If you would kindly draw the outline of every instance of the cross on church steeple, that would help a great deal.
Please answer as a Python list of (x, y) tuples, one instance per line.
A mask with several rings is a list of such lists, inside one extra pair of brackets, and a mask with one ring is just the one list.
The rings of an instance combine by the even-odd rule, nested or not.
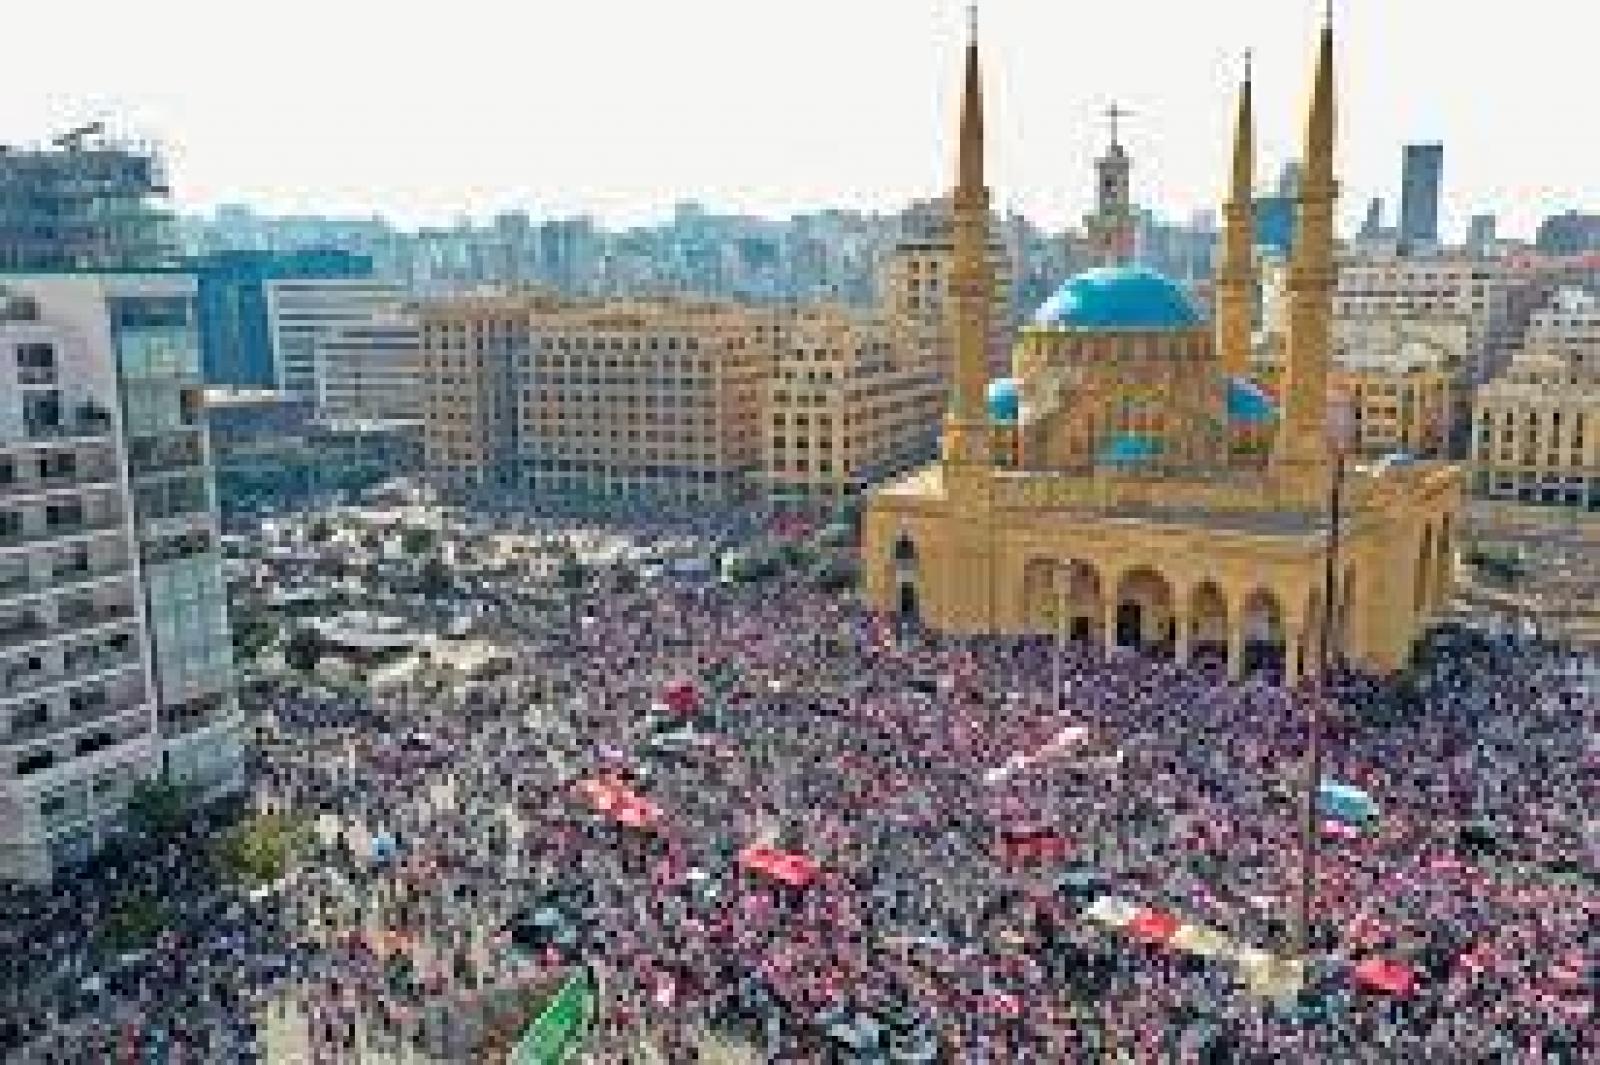
[(1118, 123), (1120, 118), (1132, 117), (1134, 113), (1113, 102), (1102, 114), (1109, 120), (1110, 140), (1113, 146), (1118, 145)]

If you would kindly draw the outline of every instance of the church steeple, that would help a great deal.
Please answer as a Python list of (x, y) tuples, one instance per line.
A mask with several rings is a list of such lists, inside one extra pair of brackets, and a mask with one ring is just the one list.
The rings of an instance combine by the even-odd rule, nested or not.
[(1226, 374), (1241, 375), (1249, 371), (1254, 315), (1256, 279), (1254, 245), (1253, 188), (1254, 152), (1251, 57), (1246, 51), (1244, 78), (1239, 91), (1228, 200), (1224, 204), (1225, 232), (1223, 259), (1216, 277), (1217, 309), (1217, 346), (1220, 363)]
[(970, 27), (965, 59), (964, 85), (960, 119), (956, 185), (952, 195), (953, 256), (948, 312), (953, 319), (954, 363), (950, 403), (945, 426), (943, 454), (946, 461), (968, 463), (990, 462), (991, 456), (985, 400), (987, 380), (987, 341), (993, 284), (987, 250), (989, 193), (984, 181), (983, 111), (975, 8), (969, 8)]
[(1106, 153), (1095, 161), (1096, 175), (1095, 212), (1086, 218), (1085, 226), (1096, 265), (1109, 266), (1127, 265), (1133, 258), (1135, 241), (1133, 208), (1131, 198), (1131, 159), (1118, 138), (1119, 120), (1131, 116), (1132, 112), (1113, 102), (1103, 113), (1109, 123), (1110, 140)]
[(1332, 301), (1336, 280), (1334, 257), (1334, 206), (1337, 194), (1334, 166), (1335, 130), (1334, 45), (1330, 3), (1329, 14), (1322, 29), (1305, 140), (1304, 167), (1298, 204), (1297, 227), (1288, 278), (1289, 300), (1289, 335), (1281, 420), (1273, 461), (1290, 477), (1309, 483), (1312, 475), (1326, 471), (1330, 462), (1328, 431), (1328, 385), (1332, 344)]

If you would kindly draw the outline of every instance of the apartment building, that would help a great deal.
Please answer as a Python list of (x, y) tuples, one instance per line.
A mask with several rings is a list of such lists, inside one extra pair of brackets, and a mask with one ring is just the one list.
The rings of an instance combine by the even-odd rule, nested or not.
[(213, 793), (241, 786), (238, 712), (232, 689), (231, 647), (202, 407), (192, 279), (175, 273), (0, 275), (0, 879), (47, 880), (90, 855), (118, 828), (119, 816), (136, 780), (162, 772)]
[(277, 375), (275, 387), (290, 394), (311, 397), (316, 394), (316, 354), (318, 342), (338, 328), (361, 325), (375, 315), (391, 315), (401, 313), (406, 293), (395, 283), (369, 278), (327, 276), (323, 277), (277, 277), (264, 279), (273, 366)]
[(802, 308), (785, 315), (773, 368), (766, 385), (763, 479), (770, 497), (777, 504), (828, 506), (851, 499), (873, 484), (930, 459), (937, 447), (937, 430), (945, 386), (937, 365), (895, 344), (894, 331), (883, 318), (834, 306)]
[(1390, 254), (1372, 254), (1348, 258), (1340, 264), (1334, 308), (1337, 329), (1347, 322), (1381, 319), (1450, 320), (1463, 324), (1467, 346), (1460, 359), (1462, 384), (1471, 385), (1488, 379), (1504, 367), (1519, 344), (1532, 312), (1548, 291), (1538, 274), (1502, 260), (1453, 255), (1416, 257)]
[(1600, 302), (1593, 294), (1575, 289), (1562, 289), (1534, 315), (1523, 345), (1506, 373), (1479, 388), (1474, 403), (1472, 451), (1474, 490), (1490, 498), (1559, 505), (1593, 510), (1600, 509)]
[(315, 407), (318, 418), (327, 421), (370, 420), (421, 420), (425, 411), (422, 390), (423, 363), (420, 326), (415, 317), (407, 313), (377, 313), (363, 320), (332, 326), (315, 338)]
[(426, 399), (426, 463), (442, 488), (464, 490), (493, 486), (536, 494), (726, 502), (747, 495), (761, 465), (761, 392), (778, 334), (777, 311), (726, 303), (684, 299), (571, 300), (544, 295), (514, 295), (427, 302), (420, 307)]
[[(949, 200), (944, 198), (915, 203), (902, 217), (902, 235), (883, 258), (880, 304), (895, 332), (894, 343), (899, 350), (923, 352), (922, 356), (948, 374), (953, 356), (953, 337), (946, 309), (954, 252)], [(1014, 318), (1014, 271), (1011, 251), (1002, 237), (1006, 233), (999, 219), (991, 218), (989, 256), (994, 285), (988, 351), (992, 376), (1005, 376), (1009, 371)]]

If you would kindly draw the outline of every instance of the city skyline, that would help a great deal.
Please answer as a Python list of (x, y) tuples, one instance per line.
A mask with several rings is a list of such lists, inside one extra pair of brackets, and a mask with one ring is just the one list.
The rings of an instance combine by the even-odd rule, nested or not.
[[(408, 227), (524, 209), (539, 216), (592, 215), (608, 226), (651, 223), (688, 199), (722, 212), (777, 216), (828, 206), (885, 210), (943, 192), (955, 136), (952, 78), (966, 24), (957, 0), (886, 0), (865, 6), (818, 0), (799, 8), (756, 8), (709, 0), (666, 7), (612, 0), (521, 14), (466, 0), (451, 9), (459, 25), (481, 28), (444, 48), (436, 15), (350, 2), (333, 8), (287, 0), (237, 48), (219, 16), (190, 0), (161, 0), (134, 10), (107, 6), (68, 77), (50, 49), (19, 50), (0, 110), (0, 142), (30, 142), (95, 117), (158, 139), (167, 153), (176, 206), (188, 212), (241, 202), (266, 213), (380, 214)], [(1319, 3), (1248, 0), (1200, 7), (1163, 0), (1129, 0), (1086, 21), (1081, 10), (988, 0), (981, 13), (993, 118), (991, 179), (997, 207), (1018, 210), (1048, 227), (1078, 226), (1092, 199), (1092, 161), (1107, 141), (1101, 111), (1114, 100), (1135, 112), (1124, 127), (1137, 203), (1179, 220), (1221, 202), (1232, 97), (1246, 48), (1253, 49), (1260, 107), (1258, 186), (1269, 187), (1298, 142)], [(1497, 212), (1504, 234), (1529, 237), (1542, 216), (1600, 200), (1591, 148), (1559, 133), (1558, 95), (1600, 16), (1577, 0), (1529, 0), (1518, 19), (1477, 25), (1445, 0), (1415, 0), (1405, 5), (1340, 4), (1341, 224), (1352, 232), (1374, 195), (1395, 224), (1403, 144), (1438, 140), (1445, 145), (1441, 235), (1457, 241), (1472, 213)], [(28, 14), (41, 39), (67, 39), (76, 11), (37, 7)], [(1539, 49), (1534, 75), (1508, 80), (1497, 61)], [(153, 33), (181, 47), (182, 63), (148, 63)]]

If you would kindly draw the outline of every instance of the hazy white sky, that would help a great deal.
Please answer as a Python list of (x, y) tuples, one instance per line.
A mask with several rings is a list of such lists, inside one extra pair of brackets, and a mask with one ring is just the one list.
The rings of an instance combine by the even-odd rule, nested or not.
[[(85, 118), (108, 117), (167, 146), (176, 198), (186, 208), (241, 201), (272, 212), (385, 213), (408, 225), (519, 207), (540, 215), (589, 212), (610, 223), (652, 219), (687, 197), (716, 208), (775, 214), (826, 204), (889, 208), (941, 191), (949, 179), (964, 6), (961, 0), (471, 0), (12, 0), (0, 70), (0, 141), (30, 141)], [(1138, 201), (1180, 218), (1220, 197), (1233, 93), (1243, 48), (1256, 49), (1260, 182), (1267, 184), (1299, 142), (1321, 0), (985, 0), (981, 5), (990, 124), (990, 181), (998, 201), (1055, 227), (1081, 216), (1091, 196), (1091, 160), (1106, 139), (1098, 111), (1114, 98), (1139, 113), (1127, 127)], [(1528, 233), (1545, 212), (1570, 206), (1600, 207), (1600, 152), (1592, 94), (1600, 0), (1338, 0), (1343, 211), (1353, 222), (1374, 194), (1396, 209), (1402, 142), (1444, 141), (1446, 235), (1457, 236), (1472, 211), (1497, 210), (1504, 232)]]

